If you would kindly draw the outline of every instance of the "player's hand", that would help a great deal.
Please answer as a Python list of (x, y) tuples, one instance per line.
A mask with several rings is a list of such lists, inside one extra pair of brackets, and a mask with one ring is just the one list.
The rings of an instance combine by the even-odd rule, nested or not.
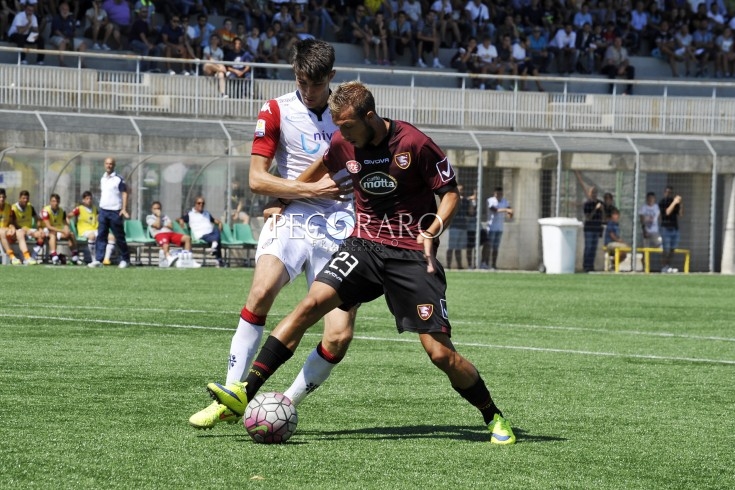
[(353, 192), (352, 180), (349, 174), (343, 174), (339, 173), (331, 177), (327, 174), (318, 181), (314, 183), (315, 187), (315, 197), (326, 197), (340, 201), (347, 201), (351, 200), (351, 197), (347, 197)]
[(682, 199), (680, 195), (676, 195), (673, 201), (676, 204), (678, 204), (682, 202)]
[(422, 232), (417, 235), (417, 243), (422, 244), (424, 251), (424, 256), (427, 263), (427, 273), (432, 274), (436, 272), (433, 241), (433, 237), (427, 232)]
[(129, 219), (129, 213), (125, 210), (121, 210), (119, 214), (121, 216), (127, 219)]

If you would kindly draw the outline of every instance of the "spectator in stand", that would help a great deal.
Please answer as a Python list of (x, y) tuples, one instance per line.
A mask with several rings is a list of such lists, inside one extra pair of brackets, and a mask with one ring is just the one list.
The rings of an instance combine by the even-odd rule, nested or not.
[[(477, 54), (479, 65), (479, 73), (484, 75), (487, 74), (497, 74), (499, 71), (499, 67), (497, 62), (498, 54), (497, 48), (493, 45), (490, 37), (486, 35), (481, 44), (477, 46)], [(489, 82), (484, 78), (480, 80), (479, 89), (484, 90)], [(495, 86), (496, 82), (492, 85)]]
[(506, 36), (510, 37), (511, 42), (515, 43), (520, 37), (520, 32), (518, 28), (515, 23), (513, 15), (506, 15), (502, 23), (496, 32), (497, 38), (502, 43), (502, 39)]
[(402, 9), (406, 14), (409, 20), (411, 21), (414, 31), (417, 29), (419, 22), (423, 17), (422, 5), (420, 1), (416, 0), (405, 0), (402, 5)]
[(597, 73), (601, 68), (608, 45), (609, 46), (608, 42), (603, 35), (602, 27), (599, 23), (593, 26), (593, 31), (590, 43), (590, 47), (593, 48), (594, 63), (592, 69), (592, 73)]
[[(478, 65), (477, 50), (477, 40), (472, 36), (465, 44), (464, 46), (460, 46), (451, 60), (450, 66), (460, 73), (478, 73), (479, 69)], [(460, 86), (462, 86), (462, 82), (460, 79)]]
[[(186, 59), (187, 55), (187, 49), (185, 45), (185, 34), (182, 28), (179, 15), (174, 15), (161, 29), (158, 48), (164, 57), (170, 59)], [(176, 71), (172, 67), (171, 61), (165, 61), (166, 69), (170, 75), (175, 75)], [(182, 68), (180, 72), (184, 75), (189, 75), (188, 71)], [(177, 68), (182, 65), (176, 64)]]
[(350, 41), (353, 44), (360, 44), (363, 50), (364, 62), (366, 64), (371, 64), (369, 57), (370, 53), (370, 42), (372, 38), (372, 33), (370, 27), (370, 19), (366, 13), (366, 7), (362, 5), (355, 8), (354, 15), (351, 16), (349, 21), (351, 34)]
[[(608, 255), (613, 256), (615, 255), (615, 249), (622, 248), (630, 248), (630, 245), (623, 241), (620, 230), (619, 222), (620, 214), (618, 208), (613, 206), (610, 211), (609, 219), (605, 227), (603, 243), (606, 248)], [(626, 258), (626, 253), (621, 251), (619, 255), (621, 261)]]
[[(616, 37), (613, 46), (608, 47), (605, 57), (605, 61), (601, 73), (612, 79), (623, 77), (632, 81), (635, 77), (635, 68), (630, 65), (627, 49), (623, 46), (622, 37)], [(629, 83), (623, 94), (632, 95), (633, 89), (633, 85)], [(615, 87), (613, 83), (610, 86), (610, 93), (613, 93)]]
[(460, 33), (458, 21), (460, 12), (454, 10), (451, 0), (435, 0), (430, 7), (437, 13), (439, 21), (440, 35), (440, 45), (448, 47), (459, 47), (462, 38)]
[(735, 51), (733, 48), (734, 44), (733, 31), (729, 26), (724, 29), (722, 34), (717, 37), (716, 44), (717, 48), (716, 57), (716, 76), (729, 78), (735, 71)]
[(711, 60), (716, 58), (716, 47), (713, 34), (708, 29), (708, 22), (705, 18), (694, 22), (697, 27), (692, 36), (694, 52), (697, 62), (697, 68), (695, 73), (695, 77), (707, 77), (709, 73), (708, 65)]
[(57, 252), (58, 240), (68, 240), (71, 256), (71, 262), (76, 265), (82, 265), (83, 263), (78, 254), (76, 237), (71, 233), (69, 225), (69, 219), (66, 212), (59, 206), (61, 199), (57, 193), (53, 193), (50, 197), (49, 205), (45, 206), (40, 213), (40, 222), (39, 229), (48, 241), (51, 260), (53, 265), (59, 265), (64, 261), (60, 258)]
[[(518, 73), (518, 68), (513, 56), (513, 46), (511, 43), (511, 37), (508, 35), (504, 35), (501, 39), (501, 45), (497, 50), (498, 54), (497, 61), (500, 74), (504, 75), (509, 74), (516, 76)], [(508, 88), (512, 90), (512, 85), (516, 83), (511, 80)], [(499, 91), (502, 83), (501, 81), (497, 88)]]
[(226, 91), (226, 85), (227, 67), (221, 63), (224, 59), (224, 54), (219, 45), (220, 40), (217, 34), (210, 35), (210, 42), (208, 46), (204, 48), (203, 57), (207, 61), (203, 66), (203, 73), (208, 76), (213, 76), (217, 78), (220, 96), (222, 98), (228, 98)]
[[(89, 252), (92, 261), (95, 260), (96, 246), (96, 241), (98, 232), (99, 218), (98, 208), (93, 203), (93, 194), (89, 191), (84, 191), (82, 195), (82, 202), (70, 214), (70, 220), (76, 219), (77, 239), (86, 239)], [(115, 248), (115, 239), (113, 233), (108, 233), (108, 237), (104, 252), (102, 265), (110, 265), (111, 261), (111, 256)]]
[[(160, 51), (155, 43), (151, 39), (151, 30), (148, 21), (148, 7), (141, 7), (137, 12), (137, 17), (130, 30), (130, 49), (142, 56), (151, 56), (156, 57), (160, 56)], [(148, 71), (153, 68), (154, 62), (143, 60), (140, 65), (140, 71)]]
[(440, 40), (439, 33), (439, 28), (435, 12), (430, 10), (425, 15), (423, 20), (419, 22), (416, 33), (417, 47), (418, 57), (417, 66), (422, 67), (427, 67), (423, 60), (423, 52), (431, 52), (433, 57), (432, 68), (436, 68), (440, 69), (445, 67), (440, 62), (438, 57), (439, 53)]
[(469, 0), (465, 8), (465, 15), (470, 26), (471, 30), (470, 35), (477, 38), (488, 36), (494, 39), (495, 29), (495, 25), (491, 22), (490, 13), (487, 5), (480, 0)]
[[(16, 229), (24, 231), (24, 235), (26, 240), (34, 239), (36, 242), (31, 255), (33, 259), (38, 259), (42, 252), (45, 239), (43, 231), (39, 229), (39, 217), (33, 205), (29, 203), (30, 197), (29, 191), (23, 189), (19, 194), (19, 199), (11, 208), (14, 215), (14, 222)], [(17, 235), (18, 239), (21, 237)]]
[[(15, 16), (8, 32), (9, 41), (15, 44), (20, 48), (24, 48), (30, 45), (37, 49), (44, 50), (44, 39), (39, 30), (38, 20), (34, 14), (35, 8), (31, 3), (26, 3), (22, 11), (19, 11)], [(39, 53), (36, 59), (37, 64), (43, 65), (45, 56), (43, 53)], [(20, 54), (22, 64), (27, 64), (26, 54), (23, 50)]]
[(313, 35), (319, 39), (325, 39), (327, 26), (331, 28), (335, 35), (341, 31), (341, 28), (332, 18), (329, 11), (329, 0), (310, 0), (309, 13), (310, 11), (313, 22), (311, 22)]
[(53, 17), (51, 28), (51, 37), (50, 41), (60, 52), (58, 56), (59, 60), (59, 66), (65, 66), (63, 53), (68, 49), (81, 52), (86, 51), (87, 46), (83, 38), (75, 37), (76, 23), (74, 16), (70, 12), (68, 3), (62, 2), (59, 6), (59, 11), (57, 15)]
[(591, 26), (594, 22), (593, 17), (589, 10), (589, 4), (585, 2), (582, 5), (579, 11), (576, 12), (573, 19), (573, 24), (574, 28), (578, 31), (582, 29), (586, 23)]
[(631, 29), (631, 52), (634, 56), (640, 52), (641, 44), (641, 40), (650, 38), (649, 15), (645, 8), (645, 6), (643, 2), (639, 0), (636, 4), (635, 8), (631, 13), (631, 19), (630, 23)]
[(234, 40), (237, 36), (233, 29), (233, 21), (228, 18), (223, 21), (223, 25), (216, 32), (220, 40), (222, 49), (225, 53), (232, 49)]
[(541, 73), (547, 73), (550, 60), (550, 54), (548, 50), (548, 39), (541, 27), (537, 26), (532, 28), (532, 33), (529, 38), (529, 42), (527, 50), (534, 65), (538, 67)]
[(576, 46), (576, 34), (571, 23), (566, 23), (564, 27), (559, 29), (549, 44), (549, 51), (551, 51), (556, 61), (557, 70), (560, 75), (570, 74), (574, 72), (577, 62), (578, 52)]
[(293, 18), (289, 8), (289, 3), (282, 3), (280, 6), (279, 11), (273, 15), (272, 21), (277, 21), (281, 23), (283, 29), (286, 31), (293, 32)]
[(110, 22), (108, 14), (102, 6), (102, 0), (94, 0), (91, 7), (87, 10), (85, 15), (87, 27), (85, 31), (85, 36), (91, 39), (94, 43), (92, 49), (109, 51), (111, 49), (108, 44), (111, 35), (118, 46), (121, 42), (120, 33), (114, 24)]
[(655, 41), (658, 56), (669, 63), (671, 69), (672, 77), (679, 77), (677, 69), (678, 62), (682, 60), (676, 53), (676, 40), (670, 31), (668, 22), (665, 20), (660, 24), (658, 34)]
[(211, 36), (215, 33), (216, 29), (214, 25), (208, 22), (208, 16), (205, 14), (199, 14), (197, 17), (197, 22), (194, 27), (195, 35), (195, 49), (197, 53), (197, 57), (202, 58), (204, 49), (210, 45)]
[(249, 34), (245, 37), (244, 42), (244, 46), (246, 50), (250, 52), (250, 53), (256, 61), (260, 61), (259, 59), (261, 38), (260, 37), (260, 31), (258, 27), (252, 27)]
[[(513, 58), (517, 66), (517, 74), (518, 74), (524, 77), (528, 76), (529, 74), (535, 77), (535, 83), (539, 92), (544, 92), (543, 86), (538, 78), (539, 74), (538, 69), (533, 62), (528, 52), (529, 39), (524, 36), (517, 43), (513, 44)], [(525, 78), (521, 82), (521, 90), (523, 91), (527, 90)]]
[(7, 41), (7, 32), (9, 28), (11, 20), (16, 16), (18, 11), (16, 3), (16, 0), (0, 0), (0, 41)]
[(313, 36), (310, 32), (309, 22), (309, 18), (304, 14), (302, 9), (297, 6), (294, 8), (292, 16), (292, 22), (291, 26), (292, 32), (298, 40), (302, 40), (306, 39), (313, 38)]
[(146, 217), (146, 221), (150, 234), (162, 249), (163, 255), (163, 260), (159, 260), (159, 267), (167, 268), (174, 264), (180, 255), (172, 255), (170, 251), (170, 244), (184, 248), (182, 257), (188, 259), (181, 262), (191, 264), (191, 267), (201, 267), (191, 257), (191, 237), (184, 234), (173, 232), (173, 222), (170, 217), (162, 213), (162, 204), (158, 201), (154, 201), (151, 206), (151, 214)]
[(709, 7), (709, 11), (707, 13), (707, 19), (709, 20), (712, 30), (716, 32), (722, 32), (726, 24), (726, 21), (719, 6), (717, 2), (712, 2)]
[(221, 237), (222, 222), (212, 216), (209, 212), (204, 209), (205, 203), (203, 196), (198, 196), (195, 200), (194, 207), (186, 214), (178, 219), (180, 225), (185, 228), (188, 226), (191, 232), (191, 235), (194, 240), (202, 240), (210, 245), (209, 253), (217, 259), (217, 267), (223, 267), (225, 264), (222, 258), (220, 243)]
[(388, 53), (388, 27), (385, 21), (383, 12), (378, 11), (374, 16), (370, 24), (370, 28), (372, 36), (370, 42), (375, 51), (376, 64), (381, 65), (390, 65)]
[[(268, 26), (263, 34), (261, 34), (261, 42), (259, 46), (259, 58), (262, 62), (276, 64), (279, 62), (278, 53), (278, 40), (275, 34), (275, 30), (273, 26)], [(267, 70), (268, 78), (274, 79), (278, 78), (278, 69), (271, 69)]]
[(140, 10), (144, 8), (147, 9), (146, 21), (147, 21), (151, 33), (158, 31), (158, 27), (156, 24), (156, 8), (153, 0), (139, 0), (135, 3), (133, 11), (136, 15), (136, 18)]
[(407, 48), (411, 55), (411, 66), (415, 65), (418, 61), (418, 56), (414, 33), (412, 25), (405, 12), (401, 10), (397, 13), (396, 18), (391, 20), (389, 24), (389, 56), (391, 64), (395, 64), (398, 56), (403, 56)]
[[(127, 36), (132, 23), (131, 7), (127, 0), (105, 0), (103, 4), (103, 9), (107, 12), (109, 19), (115, 26), (121, 35)], [(118, 41), (117, 49), (122, 49), (122, 43)]]
[(580, 31), (578, 31), (576, 37), (576, 47), (579, 55), (578, 58), (577, 68), (580, 73), (585, 74), (589, 74), (593, 72), (595, 67), (595, 54), (597, 50), (597, 46), (594, 42), (593, 32), (590, 23), (585, 23)]
[(683, 61), (685, 66), (685, 76), (690, 76), (690, 66), (691, 62), (696, 60), (693, 44), (693, 38), (689, 31), (688, 24), (682, 24), (674, 37), (676, 42), (676, 48), (675, 52), (676, 56), (676, 61)]
[(226, 53), (224, 60), (233, 64), (226, 66), (227, 70), (227, 77), (235, 79), (243, 79), (251, 77), (251, 66), (246, 64), (254, 61), (252, 55), (244, 49), (242, 41), (240, 38), (235, 38), (233, 45), (233, 49)]

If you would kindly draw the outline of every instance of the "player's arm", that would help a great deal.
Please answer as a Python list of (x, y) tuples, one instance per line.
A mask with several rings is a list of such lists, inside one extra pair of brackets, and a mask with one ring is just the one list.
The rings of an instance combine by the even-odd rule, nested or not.
[(121, 194), (122, 200), (122, 206), (119, 214), (124, 217), (129, 219), (129, 215), (127, 211), (128, 199), (128, 193), (126, 189), (122, 190)]
[(456, 186), (446, 186), (435, 191), (440, 200), (434, 221), (424, 230), (417, 237), (418, 243), (423, 244), (424, 253), (427, 263), (427, 272), (431, 274), (436, 273), (436, 268), (434, 263), (435, 257), (434, 239), (440, 235), (448, 226), (457, 210), (461, 198)]
[[(321, 197), (335, 199), (350, 191), (330, 178), (322, 178), (326, 172), (326, 166), (321, 174), (319, 169), (310, 170), (315, 165), (321, 162), (321, 158), (306, 170), (309, 181), (305, 181), (300, 178), (296, 180), (290, 180), (273, 175), (268, 172), (272, 162), (272, 158), (254, 154), (251, 159), (251, 164), (249, 174), (249, 182), (252, 191), (258, 194), (284, 199), (291, 199)], [(321, 176), (316, 178), (317, 174)]]

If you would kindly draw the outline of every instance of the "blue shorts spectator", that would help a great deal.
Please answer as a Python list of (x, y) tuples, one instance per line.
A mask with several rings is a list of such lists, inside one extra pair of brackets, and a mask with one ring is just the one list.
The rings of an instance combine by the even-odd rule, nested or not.
[(666, 253), (678, 247), (679, 242), (680, 238), (680, 233), (678, 228), (661, 227), (660, 231), (662, 242), (662, 248), (665, 254)]

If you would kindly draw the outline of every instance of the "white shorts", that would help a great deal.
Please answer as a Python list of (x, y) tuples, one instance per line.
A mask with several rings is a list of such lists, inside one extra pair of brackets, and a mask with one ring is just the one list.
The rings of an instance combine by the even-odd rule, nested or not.
[(292, 282), (301, 272), (305, 272), (309, 287), (316, 276), (326, 264), (342, 242), (342, 238), (335, 238), (328, 234), (326, 217), (308, 213), (300, 213), (296, 207), (289, 206), (276, 224), (272, 216), (265, 222), (260, 234), (256, 256), (256, 263), (261, 255), (272, 255), (278, 258), (285, 266)]

